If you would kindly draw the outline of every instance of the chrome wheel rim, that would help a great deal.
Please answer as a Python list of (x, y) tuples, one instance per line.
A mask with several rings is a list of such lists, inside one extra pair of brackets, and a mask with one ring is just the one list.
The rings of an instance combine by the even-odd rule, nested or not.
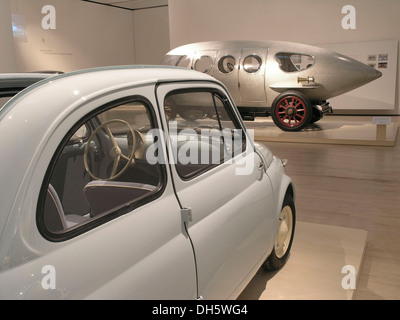
[(286, 253), (289, 247), (291, 241), (293, 226), (293, 214), (292, 210), (290, 206), (285, 206), (282, 210), (279, 217), (279, 222), (278, 229), (275, 241), (275, 253), (278, 258), (282, 258)]

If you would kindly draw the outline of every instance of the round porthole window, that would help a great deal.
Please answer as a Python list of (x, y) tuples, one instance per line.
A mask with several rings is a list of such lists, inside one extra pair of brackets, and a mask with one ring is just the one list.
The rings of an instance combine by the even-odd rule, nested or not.
[(235, 68), (235, 64), (236, 62), (234, 57), (229, 55), (221, 58), (218, 63), (218, 70), (222, 73), (228, 74), (228, 73), (232, 72)]
[(196, 61), (195, 66), (195, 70), (200, 71), (198, 72), (208, 73), (210, 72), (213, 66), (213, 61), (211, 57), (209, 56), (202, 56)]
[(177, 66), (187, 68), (190, 66), (191, 59), (188, 56), (184, 55), (166, 55), (161, 62), (161, 65)]
[(182, 56), (179, 60), (177, 64), (177, 66), (187, 68), (189, 67), (191, 61), (189, 57), (185, 55), (186, 56)]
[(258, 71), (261, 67), (262, 63), (262, 59), (257, 55), (250, 55), (246, 57), (243, 62), (243, 67), (246, 72), (250, 73), (254, 73)]

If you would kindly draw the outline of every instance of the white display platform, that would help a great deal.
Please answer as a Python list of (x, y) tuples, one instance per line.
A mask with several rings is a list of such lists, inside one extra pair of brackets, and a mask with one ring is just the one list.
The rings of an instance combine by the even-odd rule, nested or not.
[(246, 127), (254, 130), (255, 140), (261, 142), (265, 141), (276, 142), (288, 142), (334, 144), (364, 145), (375, 146), (394, 146), (395, 144), (399, 123), (392, 121), (386, 128), (386, 135), (383, 139), (377, 131), (378, 127), (372, 123), (372, 119), (367, 121), (354, 120), (351, 116), (328, 116), (315, 123), (310, 125), (305, 129), (299, 132), (287, 132), (280, 129), (273, 123), (272, 118), (266, 118), (260, 117), (253, 121), (245, 121)]
[(295, 235), (290, 257), (285, 266), (277, 273), (268, 272), (260, 270), (239, 297), (238, 300), (352, 300), (356, 290), (342, 288), (342, 281), (350, 273), (342, 273), (342, 267), (349, 265), (354, 267), (357, 275), (362, 263), (367, 241), (367, 231), (358, 229), (324, 225), (297, 221)]

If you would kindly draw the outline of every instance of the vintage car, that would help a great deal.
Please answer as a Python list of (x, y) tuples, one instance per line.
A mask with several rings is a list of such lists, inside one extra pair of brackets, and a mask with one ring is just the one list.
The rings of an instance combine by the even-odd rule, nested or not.
[(243, 118), (247, 120), (252, 120), (257, 116), (271, 116), (275, 124), (284, 131), (299, 131), (305, 128), (310, 124), (319, 120), (332, 109), (327, 100), (361, 86), (380, 77), (382, 73), (371, 67), (344, 55), (319, 47), (296, 43), (280, 41), (246, 41), (232, 40), (230, 41), (209, 41), (189, 44), (178, 47), (167, 53), (160, 64), (179, 66), (203, 72), (211, 75), (225, 84), (230, 92)]
[(227, 89), (212, 77), (198, 72), (174, 67), (119, 66), (85, 70), (50, 77), (33, 84), (11, 99), (0, 111), (1, 184), (0, 245), (0, 299), (236, 299), (261, 266), (269, 271), (281, 268), (288, 258), (295, 230), (295, 189), (292, 181), (285, 173), (285, 161), (273, 156), (268, 147), (253, 142), (251, 131), (247, 130)]
[(39, 71), (41, 72), (20, 73), (0, 74), (0, 98), (13, 96), (22, 90), (35, 83), (39, 81), (59, 74), (64, 74), (60, 71)]
[(0, 110), (3, 106), (10, 98), (29, 86), (41, 80), (54, 76), (58, 74), (62, 74), (64, 72), (56, 71), (42, 71), (38, 72), (18, 73), (10, 73), (0, 74)]

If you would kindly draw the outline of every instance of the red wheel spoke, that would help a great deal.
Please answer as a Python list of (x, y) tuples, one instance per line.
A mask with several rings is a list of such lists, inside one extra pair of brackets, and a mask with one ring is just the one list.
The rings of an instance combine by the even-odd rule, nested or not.
[(287, 109), (290, 105), (290, 102), (289, 104), (288, 99), (285, 99), (284, 102), (286, 103), (286, 107)]
[(307, 108), (305, 102), (300, 98), (294, 95), (290, 95), (282, 98), (276, 105), (275, 113), (276, 117), (281, 124), (285, 127), (290, 128), (294, 128), (303, 124), (308, 116)]
[(297, 103), (293, 103), (293, 107), (297, 108), (296, 109), (300, 106), (302, 105), (301, 101), (297, 101)]

